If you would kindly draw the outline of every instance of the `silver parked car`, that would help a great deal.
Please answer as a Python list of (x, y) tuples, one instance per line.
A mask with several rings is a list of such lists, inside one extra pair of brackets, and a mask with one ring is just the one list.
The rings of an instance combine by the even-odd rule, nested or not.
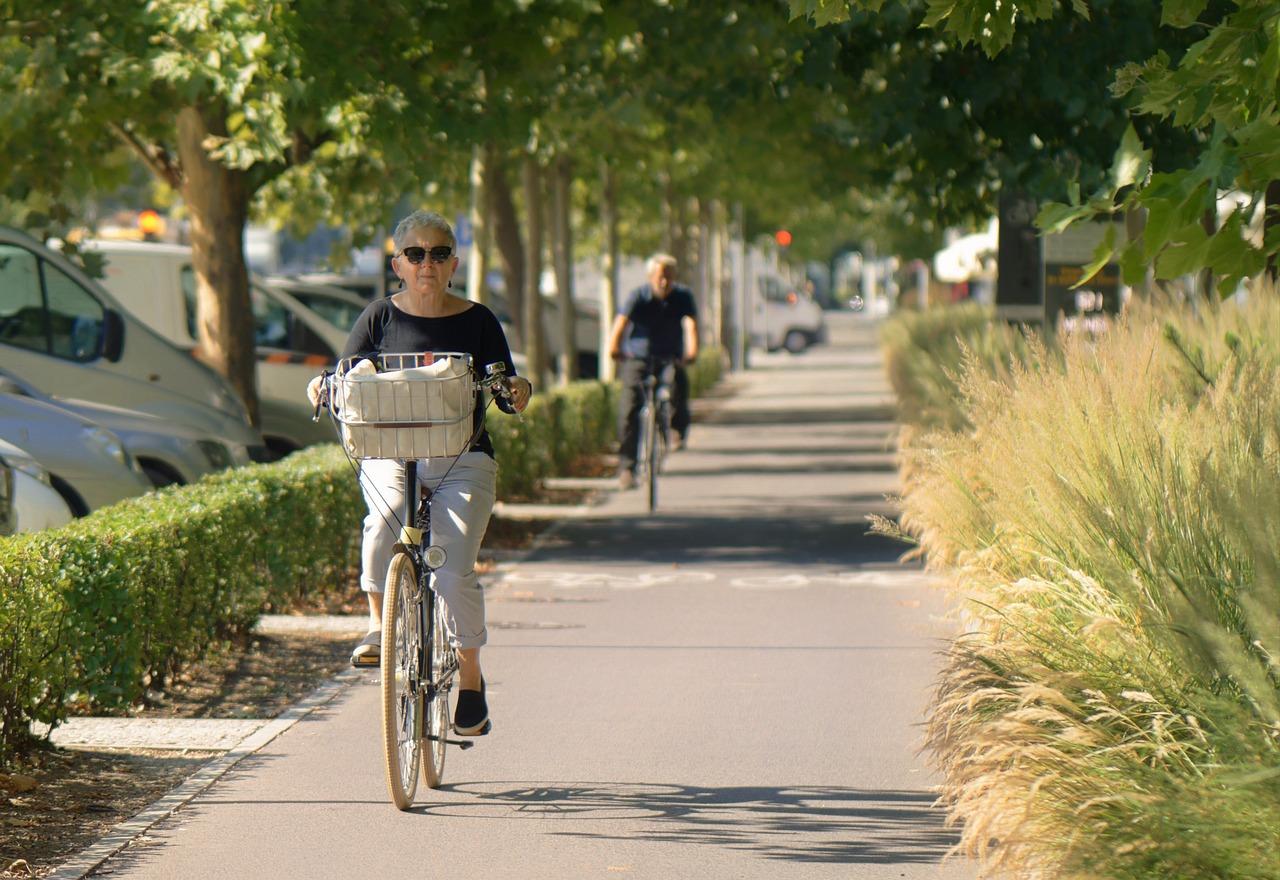
[(101, 426), (58, 407), (19, 395), (0, 394), (0, 438), (31, 453), (49, 473), (52, 487), (57, 490), (75, 515), (80, 516), (129, 497), (140, 495), (152, 489), (151, 483), (117, 436)]
[(19, 395), (61, 408), (100, 425), (119, 437), (125, 447), (154, 486), (183, 485), (196, 481), (205, 475), (231, 466), (234, 462), (232, 448), (235, 438), (215, 438), (195, 428), (137, 411), (100, 403), (71, 399), (55, 399), (26, 382), (0, 369), (0, 394)]
[(156, 334), (124, 310), (104, 288), (66, 258), (19, 231), (0, 227), (0, 357), (7, 372), (29, 381), (51, 396), (87, 398), (145, 412), (167, 420), (186, 424), (219, 438), (236, 438), (231, 449), (236, 465), (268, 458), (261, 434), (249, 424), (245, 409), (226, 380)]
[(343, 334), (349, 334), (359, 316), (369, 304), (368, 300), (349, 290), (333, 286), (303, 282), (287, 276), (266, 276), (259, 279), (264, 286), (282, 292), (323, 318)]
[(52, 486), (50, 475), (34, 458), (18, 447), (0, 440), (0, 536), (58, 527), (72, 521), (72, 511), (62, 497)]

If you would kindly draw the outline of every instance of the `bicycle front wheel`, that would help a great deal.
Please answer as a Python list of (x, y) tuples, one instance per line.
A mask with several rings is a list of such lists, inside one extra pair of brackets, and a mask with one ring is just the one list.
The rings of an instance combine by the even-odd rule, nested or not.
[(417, 589), (417, 569), (409, 553), (401, 551), (394, 555), (388, 571), (383, 598), (382, 621), (381, 674), (382, 715), (387, 786), (392, 800), (398, 809), (406, 810), (411, 806), (416, 789), (420, 749), (420, 728), (418, 693), (422, 634), (417, 604), (414, 599)]
[(434, 790), (442, 784), (450, 716), (449, 698), (457, 666), (455, 653), (449, 643), (444, 617), (444, 603), (434, 592), (430, 597), (431, 612), (428, 618), (427, 659), (430, 676), (425, 697), (426, 702), (423, 734), (426, 742), (425, 759), (422, 763), (422, 774), (425, 784)]

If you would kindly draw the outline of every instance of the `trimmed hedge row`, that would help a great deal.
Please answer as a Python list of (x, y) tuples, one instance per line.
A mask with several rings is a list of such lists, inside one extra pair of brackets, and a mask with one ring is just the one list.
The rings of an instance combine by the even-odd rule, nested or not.
[[(249, 466), (207, 477), (197, 484), (158, 491), (100, 510), (61, 529), (0, 539), (0, 767), (31, 743), (30, 723), (58, 724), (74, 707), (111, 711), (126, 707), (218, 642), (250, 629), (263, 609), (285, 607), (302, 594), (333, 588), (358, 561), (360, 525), (364, 510), (351, 464), (336, 444), (310, 448), (273, 464)], [(584, 381), (536, 396), (521, 419), (494, 413), (488, 421), (499, 460), (499, 498), (527, 496), (545, 477), (564, 472), (578, 457), (604, 451), (614, 441), (617, 386)], [(698, 393), (720, 377), (721, 353), (710, 349), (690, 371)]]

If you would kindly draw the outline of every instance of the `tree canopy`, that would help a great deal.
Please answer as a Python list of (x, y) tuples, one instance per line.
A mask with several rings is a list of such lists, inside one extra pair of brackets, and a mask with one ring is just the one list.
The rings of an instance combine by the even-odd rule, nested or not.
[[(1059, 203), (1046, 206), (1038, 221), (1047, 233), (1086, 218), (1145, 210), (1150, 218), (1141, 237), (1131, 242), (1105, 241), (1093, 261), (1097, 268), (1119, 253), (1127, 282), (1136, 283), (1150, 266), (1164, 279), (1207, 268), (1221, 276), (1220, 291), (1230, 293), (1239, 279), (1259, 273), (1280, 251), (1275, 212), (1280, 198), (1280, 111), (1277, 107), (1277, 86), (1280, 82), (1280, 7), (1270, 0), (1162, 0), (1158, 22), (1136, 27), (1123, 38), (1146, 55), (1116, 64), (1110, 71), (1110, 97), (1126, 112), (1128, 125), (1115, 135), (1114, 159), (1104, 175), (1065, 174), (1070, 187)], [(976, 47), (995, 60), (1016, 49), (1026, 32), (1063, 17), (1088, 30), (1094, 39), (1110, 39), (1115, 5), (1099, 0), (1073, 0), (1071, 12), (1063, 12), (1053, 0), (927, 0), (923, 23), (954, 44)], [(792, 13), (825, 27), (885, 8), (884, 0), (791, 0)], [(1158, 29), (1177, 32), (1171, 44), (1162, 39), (1152, 46), (1142, 38)], [(1225, 192), (1239, 196), (1219, 223), (1220, 198)], [(1182, 133), (1171, 148), (1160, 130)], [(1265, 235), (1257, 235), (1258, 219), (1266, 213)], [(1050, 55), (1035, 56), (1046, 64)]]

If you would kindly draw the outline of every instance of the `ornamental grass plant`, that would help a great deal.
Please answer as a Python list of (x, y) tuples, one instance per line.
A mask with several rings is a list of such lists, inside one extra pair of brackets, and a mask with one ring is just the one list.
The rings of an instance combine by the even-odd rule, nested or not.
[(955, 386), (968, 426), (919, 433), (908, 450), (902, 528), (919, 541), (931, 567), (945, 571), (961, 599), (966, 633), (951, 644), (928, 723), (926, 742), (944, 773), (943, 800), (962, 824), (961, 849), (979, 858), (988, 874), (1022, 877), (1280, 877), (1280, 470), (1280, 296), (1259, 287), (1247, 307), (1226, 305), (1197, 314), (1138, 309), (1100, 338), (1065, 338), (1053, 351), (1031, 340), (1026, 359), (1002, 373), (971, 351), (963, 356)]
[(958, 385), (964, 364), (983, 365), (994, 375), (1006, 375), (1012, 364), (1025, 362), (1029, 353), (1028, 339), (1023, 332), (1002, 321), (996, 321), (990, 307), (972, 301), (945, 308), (902, 312), (882, 327), (881, 340), (887, 372), (897, 400), (901, 421), (906, 425), (922, 429), (947, 428), (960, 431), (971, 426)]

